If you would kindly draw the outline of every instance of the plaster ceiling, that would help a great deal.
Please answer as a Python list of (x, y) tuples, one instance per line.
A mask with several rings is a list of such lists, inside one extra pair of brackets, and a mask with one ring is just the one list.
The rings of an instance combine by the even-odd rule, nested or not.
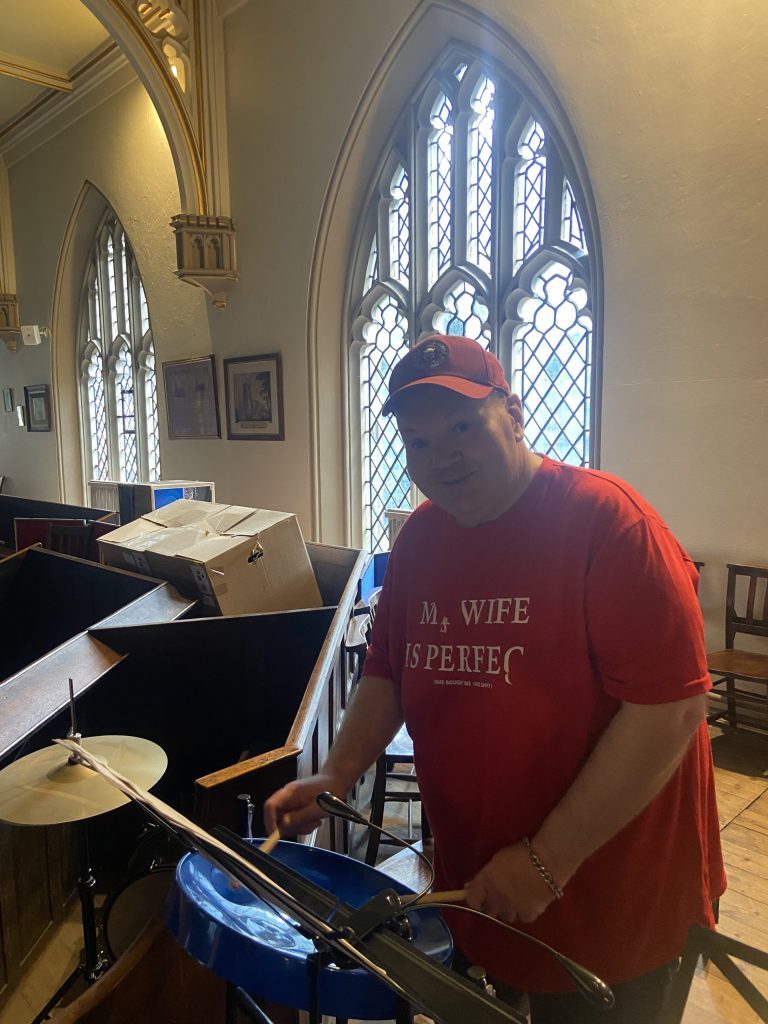
[(74, 71), (96, 51), (101, 50), (109, 40), (108, 32), (79, 0), (0, 0), (0, 132), (36, 106), (52, 89), (57, 92), (67, 89)]

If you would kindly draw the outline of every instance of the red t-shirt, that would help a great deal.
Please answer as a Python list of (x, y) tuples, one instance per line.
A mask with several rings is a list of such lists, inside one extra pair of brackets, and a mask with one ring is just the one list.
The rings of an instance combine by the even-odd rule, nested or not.
[[(436, 889), (459, 889), (502, 848), (534, 834), (572, 782), (623, 701), (644, 705), (677, 701), (709, 690), (695, 567), (655, 511), (625, 483), (606, 474), (545, 460), (521, 498), (497, 520), (472, 528), (460, 528), (450, 515), (428, 502), (417, 509), (402, 528), (390, 557), (364, 674), (394, 679), (400, 688), (405, 721), (413, 740), (420, 789), (435, 840)], [(565, 895), (525, 929), (613, 983), (635, 978), (681, 954), (690, 923), (713, 925), (710, 901), (725, 890), (708, 734), (703, 723), (679, 769), (664, 789), (638, 817), (588, 859), (566, 885)], [(567, 991), (573, 986), (558, 964), (533, 945), (471, 915), (451, 912), (450, 922), (458, 947), (495, 977), (530, 991)]]

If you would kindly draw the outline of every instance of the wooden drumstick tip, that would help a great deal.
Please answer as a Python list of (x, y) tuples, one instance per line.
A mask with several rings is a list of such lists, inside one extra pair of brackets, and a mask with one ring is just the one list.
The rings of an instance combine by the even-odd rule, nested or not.
[(427, 905), (434, 903), (455, 903), (464, 901), (466, 896), (465, 888), (456, 890), (448, 890), (429, 893), (414, 902), (420, 906)]
[(280, 832), (279, 828), (275, 828), (264, 842), (260, 845), (260, 851), (268, 855), (272, 852), (277, 844), (280, 840)]

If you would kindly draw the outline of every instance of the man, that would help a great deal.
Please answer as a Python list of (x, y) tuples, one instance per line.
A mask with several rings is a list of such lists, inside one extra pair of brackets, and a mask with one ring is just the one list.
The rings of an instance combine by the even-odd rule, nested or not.
[(596, 972), (615, 988), (618, 1007), (607, 1014), (581, 1001), (556, 963), (539, 949), (472, 915), (454, 912), (449, 921), (461, 954), (504, 984), (529, 993), (533, 1022), (650, 1024), (655, 1021), (691, 922), (712, 925), (711, 901), (725, 890), (705, 711), (708, 680), (694, 566), (654, 510), (626, 484), (610, 475), (558, 463), (530, 452), (524, 443), (522, 410), (496, 358), (470, 339), (436, 335), (413, 348), (393, 369), (385, 412), (395, 414), (405, 444), (410, 477), (429, 499), (405, 522), (390, 557), (365, 671), (321, 774), (280, 789), (265, 805), (266, 825), (303, 833), (321, 818), (313, 797), (325, 788), (343, 797), (404, 721), (413, 737), (419, 786), (435, 840), (436, 889), (466, 889), (466, 904), (519, 926)]

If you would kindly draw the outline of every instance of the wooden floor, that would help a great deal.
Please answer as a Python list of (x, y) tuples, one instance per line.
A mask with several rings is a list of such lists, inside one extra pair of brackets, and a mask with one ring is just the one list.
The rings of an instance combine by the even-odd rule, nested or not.
[[(728, 881), (728, 890), (721, 899), (718, 931), (763, 950), (768, 950), (768, 736), (741, 730), (735, 732), (712, 729), (712, 739), (722, 843)], [(710, 965), (698, 972), (691, 990), (684, 1019), (685, 1024), (751, 1024), (760, 1020), (724, 979), (718, 970)], [(741, 965), (760, 992), (768, 998), (768, 972)]]
[[(712, 739), (723, 848), (730, 888), (721, 900), (720, 931), (760, 949), (768, 950), (768, 735), (739, 730), (735, 732), (712, 729)], [(30, 971), (15, 994), (0, 1012), (0, 1024), (29, 1024), (51, 993), (76, 962), (80, 936), (75, 914), (74, 919), (47, 948)], [(686, 1009), (684, 1024), (752, 1024), (760, 1020), (712, 965), (697, 972)], [(768, 999), (768, 973), (745, 967), (745, 972)], [(412, 858), (395, 855), (400, 864), (398, 876), (409, 876)], [(206, 1019), (199, 1024), (219, 1024)]]

